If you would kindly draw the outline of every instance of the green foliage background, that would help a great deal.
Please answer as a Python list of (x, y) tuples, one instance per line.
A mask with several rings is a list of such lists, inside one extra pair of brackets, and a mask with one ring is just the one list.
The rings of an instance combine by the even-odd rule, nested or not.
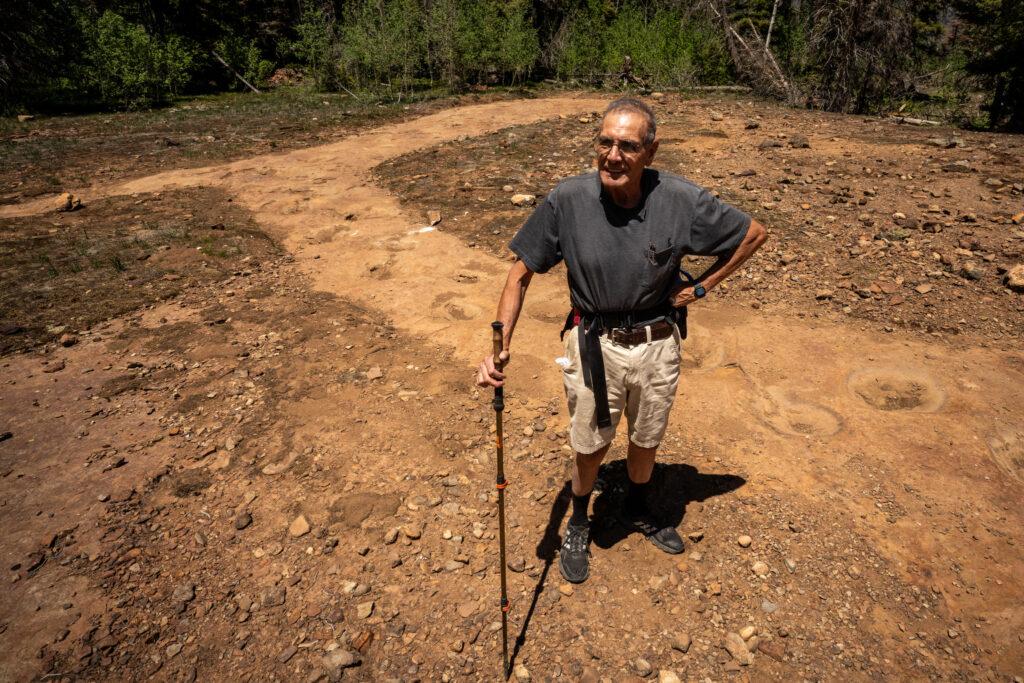
[[(244, 88), (212, 55), (216, 51), (250, 82), (266, 87), (275, 68), (288, 66), (305, 74), (316, 90), (366, 93), (371, 97), (398, 99), (441, 89), (458, 90), (479, 85), (515, 85), (552, 78), (572, 84), (621, 87), (623, 61), (630, 55), (634, 74), (652, 89), (747, 82), (753, 77), (736, 62), (737, 46), (727, 41), (718, 6), (743, 38), (754, 45), (771, 33), (771, 51), (807, 104), (836, 111), (875, 112), (939, 100), (966, 124), (1024, 129), (1024, 1), (1012, 0), (728, 0), (722, 4), (698, 0), (294, 0), (288, 3), (267, 0), (11, 0), (0, 33), (0, 112), (90, 109), (134, 109), (162, 105), (176, 96)], [(987, 119), (967, 114), (972, 93), (981, 93), (986, 103)]]

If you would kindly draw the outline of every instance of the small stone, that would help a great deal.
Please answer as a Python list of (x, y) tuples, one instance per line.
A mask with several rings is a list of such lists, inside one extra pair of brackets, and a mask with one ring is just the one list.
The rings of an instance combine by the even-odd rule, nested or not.
[(915, 287), (915, 291), (923, 295), (928, 293), (933, 290), (933, 285), (925, 283), (925, 284), (919, 285)]
[(59, 338), (58, 343), (63, 347), (67, 348), (73, 346), (79, 342), (78, 338), (74, 335), (66, 333)]
[(520, 573), (525, 571), (526, 566), (526, 562), (524, 558), (518, 557), (508, 561), (507, 565), (510, 570), (516, 573)]
[(752, 538), (748, 535), (742, 535), (737, 538), (737, 542), (741, 548), (749, 548), (752, 543)]
[(816, 300), (828, 300), (833, 298), (834, 294), (833, 290), (827, 289), (816, 290), (815, 297)]
[(560, 585), (558, 589), (561, 594), (568, 597), (572, 596), (574, 593), (574, 587), (570, 584), (566, 583)]
[(234, 526), (236, 530), (242, 530), (248, 527), (253, 521), (252, 515), (247, 511), (243, 511), (236, 516), (234, 522)]
[(789, 137), (789, 145), (793, 148), (801, 149), (802, 148), (810, 148), (810, 144), (809, 139), (805, 136), (800, 134), (796, 134)]
[(763, 578), (769, 573), (770, 569), (766, 563), (762, 561), (756, 561), (751, 567), (752, 572), (759, 577)]
[(847, 573), (851, 578), (855, 579), (859, 579), (861, 576), (861, 571), (859, 567), (855, 565), (851, 565), (846, 569)]
[(195, 596), (194, 584), (190, 583), (183, 583), (174, 590), (172, 597), (175, 602), (184, 603), (191, 602)]
[(386, 532), (383, 540), (386, 545), (390, 545), (396, 542), (400, 531), (398, 527), (393, 527)]
[(748, 625), (739, 630), (738, 633), (743, 640), (747, 641), (757, 633), (757, 631), (755, 627), (751, 625)]
[(17, 114), (17, 120), (22, 123), (24, 123), (32, 120), (35, 118), (34, 115), (26, 114)]
[(183, 647), (181, 643), (175, 643), (168, 646), (165, 651), (167, 658), (171, 658), (175, 656), (180, 653)]
[(383, 377), (383, 373), (382, 369), (378, 366), (373, 366), (369, 368), (366, 374), (368, 380), (374, 380), (379, 379)]
[(676, 636), (671, 643), (672, 648), (683, 653), (687, 653), (692, 643), (691, 636), (687, 633), (683, 633)]
[(1004, 276), (1004, 284), (1010, 289), (1015, 292), (1024, 293), (1024, 264), (1017, 264), (1009, 269)]
[(411, 540), (416, 540), (421, 538), (423, 533), (423, 525), (420, 523), (411, 523), (402, 526), (402, 532), (405, 537)]
[(723, 646), (738, 663), (743, 666), (748, 666), (753, 663), (753, 658), (741, 636), (733, 632), (728, 632), (723, 642)]
[(529, 194), (513, 194), (510, 201), (514, 205), (519, 207), (528, 206), (533, 206), (536, 202), (536, 196)]
[(100, 494), (97, 498), (98, 501), (102, 503), (102, 502), (106, 502), (110, 500), (110, 498), (109, 494), (103, 493), (105, 494)]
[(298, 650), (295, 645), (291, 645), (284, 650), (279, 654), (277, 658), (278, 662), (282, 663), (286, 663), (296, 654)]
[(947, 630), (947, 634), (950, 639), (956, 639), (959, 635), (959, 634), (955, 629), (951, 628), (950, 628)]
[(776, 604), (768, 600), (763, 600), (761, 604), (761, 609), (767, 614), (771, 614), (775, 612), (778, 608)]
[(760, 127), (760, 123), (756, 120), (750, 119), (745, 124), (745, 130), (755, 130)]
[(442, 218), (441, 212), (437, 210), (430, 210), (427, 214), (429, 225), (434, 226), (441, 222)]
[(516, 681), (523, 683), (530, 681), (531, 677), (529, 670), (521, 663), (516, 663), (513, 674)]
[(984, 269), (977, 263), (971, 261), (967, 261), (960, 267), (960, 273), (965, 279), (977, 281), (977, 280), (981, 280), (984, 274)]
[(355, 666), (360, 663), (360, 659), (355, 653), (339, 648), (328, 653), (322, 658), (322, 662), (325, 668), (329, 672), (337, 672), (338, 670)]
[(293, 537), (298, 538), (310, 532), (310, 526), (304, 515), (300, 515), (295, 518), (289, 526), (288, 533)]
[(701, 541), (704, 537), (704, 531), (695, 531), (687, 533), (687, 537), (691, 542), (696, 543)]
[(638, 658), (633, 663), (634, 670), (637, 675), (643, 678), (650, 676), (653, 672), (653, 667), (646, 659)]
[(361, 619), (367, 619), (372, 615), (375, 609), (375, 602), (371, 600), (357, 604), (357, 617)]
[(48, 364), (44, 366), (42, 372), (45, 373), (50, 374), (58, 372), (64, 370), (66, 366), (65, 361), (61, 359), (54, 362)]
[(479, 606), (476, 601), (468, 601), (460, 604), (457, 609), (459, 616), (463, 618), (467, 618), (473, 615), (477, 610)]
[(670, 670), (663, 669), (658, 672), (658, 683), (681, 683), (680, 679), (676, 673)]
[(796, 566), (796, 562), (789, 558), (785, 558), (784, 563), (790, 574), (795, 573)]

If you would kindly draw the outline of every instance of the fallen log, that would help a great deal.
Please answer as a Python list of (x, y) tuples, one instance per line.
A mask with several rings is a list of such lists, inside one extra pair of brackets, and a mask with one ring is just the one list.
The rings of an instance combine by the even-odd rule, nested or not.
[(889, 119), (897, 123), (920, 126), (941, 126), (943, 122), (931, 120), (911, 117), (899, 116), (893, 116)]

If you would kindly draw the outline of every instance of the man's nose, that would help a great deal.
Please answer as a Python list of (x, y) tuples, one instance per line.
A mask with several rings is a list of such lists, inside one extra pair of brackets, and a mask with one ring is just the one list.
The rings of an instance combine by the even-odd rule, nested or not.
[(609, 159), (614, 160), (619, 160), (623, 159), (620, 147), (618, 142), (614, 142), (612, 146), (607, 155)]

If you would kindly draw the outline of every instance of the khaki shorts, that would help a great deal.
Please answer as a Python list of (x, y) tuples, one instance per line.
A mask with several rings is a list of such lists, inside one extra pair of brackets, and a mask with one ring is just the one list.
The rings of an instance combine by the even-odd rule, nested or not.
[(622, 413), (626, 414), (629, 439), (642, 448), (658, 447), (666, 431), (669, 413), (673, 404), (680, 374), (680, 337), (677, 329), (670, 337), (633, 346), (613, 342), (604, 334), (600, 339), (605, 366), (611, 426), (599, 429), (596, 422), (594, 394), (585, 384), (581, 370), (577, 326), (564, 336), (565, 353), (570, 363), (563, 370), (563, 381), (567, 397), (570, 417), (570, 445), (575, 451), (585, 454), (592, 453), (612, 442)]

